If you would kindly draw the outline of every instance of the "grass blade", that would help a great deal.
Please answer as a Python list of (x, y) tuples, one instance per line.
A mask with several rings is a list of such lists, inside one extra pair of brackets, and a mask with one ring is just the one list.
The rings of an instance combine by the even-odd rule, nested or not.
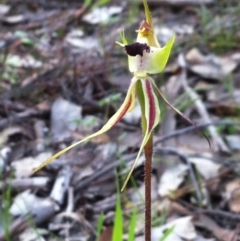
[(97, 224), (97, 239), (98, 241), (101, 234), (103, 226), (104, 219), (104, 215), (102, 211), (98, 219)]
[(122, 241), (123, 237), (123, 214), (121, 204), (120, 193), (118, 181), (117, 179), (117, 198), (115, 214), (114, 221), (114, 225), (112, 241)]
[(130, 223), (128, 235), (128, 241), (134, 241), (135, 237), (135, 231), (137, 216), (137, 210), (135, 207), (132, 213)]
[(169, 228), (164, 234), (161, 238), (160, 241), (165, 241), (167, 238), (173, 231), (175, 227), (174, 225), (173, 227)]

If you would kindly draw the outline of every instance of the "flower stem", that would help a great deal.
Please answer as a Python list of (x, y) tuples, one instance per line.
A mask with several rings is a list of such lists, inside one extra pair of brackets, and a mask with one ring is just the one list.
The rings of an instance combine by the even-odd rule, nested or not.
[(145, 161), (145, 176), (144, 180), (145, 184), (145, 241), (151, 241), (151, 179), (152, 167), (152, 163), (153, 143), (153, 136), (151, 135), (149, 139), (144, 148), (145, 156), (146, 160)]

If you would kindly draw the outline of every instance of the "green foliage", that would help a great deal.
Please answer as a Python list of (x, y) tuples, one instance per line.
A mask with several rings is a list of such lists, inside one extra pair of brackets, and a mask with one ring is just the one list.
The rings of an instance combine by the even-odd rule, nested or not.
[[(1, 207), (0, 208), (0, 222), (2, 227), (3, 227), (5, 235), (7, 241), (11, 241), (12, 240), (10, 232), (10, 226), (12, 219), (10, 212), (10, 208), (12, 200), (12, 187), (11, 183), (7, 186), (6, 190), (3, 191), (1, 199), (2, 199)], [(12, 180), (12, 179), (13, 178), (9, 179)], [(2, 173), (1, 174), (2, 176)]]
[(134, 208), (132, 213), (129, 227), (128, 236), (128, 241), (134, 241), (135, 237), (135, 230), (137, 218), (137, 210), (138, 209)]
[(161, 226), (165, 224), (167, 219), (168, 213), (169, 210), (165, 209), (161, 212), (161, 214), (159, 217), (158, 215), (154, 217), (153, 218), (152, 225), (156, 227), (159, 226)]
[(234, 91), (234, 83), (232, 74), (230, 74), (230, 75), (226, 77), (227, 78), (222, 81), (222, 82), (224, 86), (227, 91), (233, 98), (234, 101), (233, 93)]
[(115, 212), (114, 225), (112, 240), (117, 241), (122, 241), (123, 235), (123, 213), (121, 205), (121, 201), (119, 185), (118, 180), (117, 183), (117, 199)]
[[(1, 199), (0, 214), (0, 227), (2, 227), (4, 232), (5, 238), (4, 240), (8, 241), (12, 241), (13, 239), (12, 235), (10, 230), (13, 219), (13, 217), (11, 213), (10, 214), (10, 209), (13, 202), (12, 192), (13, 194), (12, 185), (12, 181), (14, 173), (15, 172), (11, 172), (9, 179), (10, 180), (8, 184), (3, 190), (1, 194), (0, 201)], [(32, 215), (29, 213), (30, 214), (25, 216), (25, 217), (29, 227), (31, 227), (37, 238), (36, 240), (40, 240), (40, 234)], [(0, 170), (0, 180), (2, 180), (2, 170)], [(25, 205), (27, 206), (27, 202)]]
[(104, 219), (104, 215), (101, 211), (101, 213), (98, 219), (97, 224), (97, 234), (96, 237), (97, 235), (97, 240), (99, 240), (100, 235), (103, 228)]
[(164, 234), (159, 241), (165, 241), (168, 237), (173, 231), (174, 230), (174, 226), (166, 230)]
[[(230, 125), (226, 127), (226, 129), (227, 133), (231, 135), (236, 134), (240, 133), (239, 132), (238, 128), (236, 126), (232, 126)], [(240, 118), (239, 118), (236, 120), (235, 121), (240, 123)]]
[[(210, 9), (203, 5), (199, 8), (196, 8), (196, 11), (199, 17), (202, 30), (202, 32), (193, 38), (199, 42), (193, 45), (199, 44), (203, 45), (215, 51), (219, 54), (221, 54), (227, 51), (235, 49), (239, 47), (239, 41), (240, 39), (238, 34), (239, 30), (239, 17), (238, 19), (240, 8), (240, 3), (238, 3), (238, 6), (234, 6), (232, 2), (225, 2), (217, 1), (214, 9)], [(230, 23), (226, 23), (227, 20)]]
[(20, 39), (22, 44), (26, 45), (31, 46), (35, 45), (35, 41), (29, 37), (27, 33), (23, 31), (19, 30), (17, 31), (16, 31), (14, 35)]
[[(229, 134), (227, 135), (238, 134), (239, 132), (239, 130), (237, 126), (231, 125), (225, 125), (227, 126), (222, 125), (219, 125), (215, 126), (216, 131), (221, 134)], [(223, 118), (222, 121), (226, 121), (226, 122), (230, 121), (235, 122), (240, 122), (240, 117), (236, 118), (230, 118), (226, 117), (228, 118)], [(204, 134), (208, 137), (210, 137), (211, 136), (207, 128), (204, 128)]]
[[(110, 0), (100, 0), (96, 1), (93, 5), (93, 7), (99, 7), (104, 6), (110, 2)], [(91, 0), (84, 0), (84, 4), (82, 4), (86, 7), (88, 7), (95, 1)]]
[[(118, 188), (117, 199), (116, 208), (115, 212), (114, 225), (113, 232), (112, 241), (122, 241), (123, 239), (123, 230), (124, 224), (123, 215), (123, 211), (121, 205), (120, 192)], [(134, 241), (135, 239), (135, 231), (137, 216), (137, 210), (138, 209), (134, 208), (132, 214), (131, 213), (130, 224), (128, 230), (128, 241)]]
[[(131, 176), (130, 179), (130, 181), (134, 189), (139, 197), (139, 201), (140, 199), (143, 205), (144, 203), (144, 198), (140, 191), (139, 190), (139, 189), (135, 180), (133, 176)], [(127, 169), (127, 167), (126, 163), (123, 158), (121, 153), (119, 152), (116, 153), (116, 154), (120, 162), (120, 166), (121, 172)], [(122, 183), (125, 179), (126, 177), (124, 174), (123, 177), (124, 175), (123, 179), (121, 175), (121, 181)], [(125, 135), (123, 132), (122, 135)], [(120, 140), (120, 138), (117, 139)]]
[(111, 1), (109, 0), (101, 0), (97, 1), (96, 5), (99, 6), (103, 6), (109, 3)]
[(198, 99), (199, 98), (195, 98), (197, 99), (187, 100), (184, 102), (182, 102), (178, 107), (177, 105), (177, 109), (181, 111), (182, 112), (188, 108), (189, 107), (193, 105)]
[(205, 5), (201, 5), (200, 9), (198, 9), (196, 10), (200, 18), (200, 21), (203, 28), (205, 29), (206, 27), (212, 19), (212, 14), (210, 10), (211, 9), (208, 9)]
[[(123, 239), (123, 232), (124, 224), (123, 215), (123, 211), (121, 205), (121, 201), (119, 187), (118, 188), (117, 195), (117, 199), (115, 211), (114, 224), (113, 232), (112, 241), (122, 241)], [(134, 241), (135, 237), (135, 230), (137, 218), (137, 210), (138, 209), (134, 208), (130, 218), (130, 222), (128, 232), (128, 241)], [(104, 215), (105, 214), (101, 213), (98, 219), (97, 224), (97, 240), (99, 240), (101, 232), (102, 232), (104, 220)]]
[(93, 127), (97, 122), (98, 120), (99, 119), (94, 116), (87, 116), (81, 119), (78, 119), (69, 121), (70, 123), (73, 122), (77, 124), (78, 125), (79, 125), (84, 128), (89, 128)]
[(117, 102), (121, 97), (121, 93), (114, 93), (116, 94), (112, 94), (106, 97), (98, 102), (101, 107), (103, 107), (103, 106), (111, 104), (115, 102), (116, 104)]
[[(121, 196), (118, 179), (117, 181), (117, 198), (115, 212), (114, 223), (113, 232), (112, 241), (121, 241), (123, 240), (124, 230), (124, 225), (123, 212), (121, 204)], [(137, 210), (138, 209), (134, 208), (130, 218), (130, 223), (128, 227), (128, 241), (134, 241), (135, 239), (135, 231), (137, 216)]]
[[(2, 79), (8, 80), (11, 84), (16, 84), (18, 80), (18, 72), (17, 68), (13, 67), (9, 65), (5, 65), (4, 68), (4, 69), (0, 75)], [(1, 59), (0, 61), (1, 64)], [(0, 57), (1, 58), (1, 55)]]
[(84, 0), (84, 4), (82, 4), (86, 7), (90, 6), (91, 5), (93, 0)]
[(196, 192), (195, 195), (195, 199), (197, 200), (196, 204), (198, 205), (196, 206), (203, 207), (204, 203), (204, 199), (203, 186), (203, 181), (201, 175), (195, 167), (195, 173), (197, 181), (197, 185), (198, 185), (200, 193), (199, 192), (200, 196), (200, 200), (198, 199), (197, 194)]
[(128, 9), (128, 17), (126, 18), (127, 22), (127, 24), (132, 23), (138, 18), (139, 11), (138, 4), (139, 6), (139, 1), (137, 0), (132, 0), (128, 2), (129, 6), (127, 9)]

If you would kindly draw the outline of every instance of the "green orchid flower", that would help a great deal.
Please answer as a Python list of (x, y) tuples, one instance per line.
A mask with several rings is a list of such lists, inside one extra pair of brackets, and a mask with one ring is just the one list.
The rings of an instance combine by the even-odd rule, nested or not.
[[(143, 1), (146, 19), (141, 23), (140, 27), (137, 31), (138, 35), (135, 43), (129, 45), (122, 31), (121, 35), (122, 43), (116, 42), (123, 47), (128, 55), (129, 70), (133, 73), (134, 76), (131, 81), (127, 94), (123, 103), (117, 111), (99, 131), (71, 145), (54, 155), (34, 170), (35, 172), (42, 168), (60, 156), (76, 146), (106, 132), (122, 119), (126, 113), (130, 112), (135, 107), (135, 98), (137, 97), (141, 106), (142, 114), (142, 118), (143, 140), (133, 165), (123, 185), (122, 190), (124, 189), (132, 173), (145, 146), (152, 134), (154, 129), (160, 122), (160, 108), (157, 95), (159, 95), (164, 102), (182, 116), (184, 116), (168, 102), (157, 87), (153, 79), (148, 74), (156, 74), (163, 71), (167, 62), (175, 39), (174, 35), (165, 46), (161, 47), (154, 32), (154, 30), (151, 15), (146, 0)], [(186, 116), (183, 117), (192, 123)]]

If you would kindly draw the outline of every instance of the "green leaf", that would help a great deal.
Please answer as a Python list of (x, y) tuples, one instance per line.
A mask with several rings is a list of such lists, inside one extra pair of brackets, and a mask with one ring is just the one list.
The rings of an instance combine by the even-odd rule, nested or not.
[(128, 43), (125, 37), (124, 30), (121, 30), (119, 33), (121, 39), (123, 43), (119, 43), (117, 40), (116, 43), (123, 47), (128, 44)]
[(84, 6), (88, 7), (89, 6), (92, 4), (92, 0), (84, 0)]
[(112, 95), (108, 96), (103, 99), (99, 101), (99, 105), (102, 107), (108, 104), (118, 101), (121, 97), (121, 93), (117, 93), (113, 94), (110, 94)]
[(29, 45), (31, 46), (35, 44), (35, 41), (29, 37), (27, 33), (23, 31), (19, 30), (17, 31), (16, 31), (14, 35), (19, 38), (20, 38), (22, 44)]
[(98, 6), (103, 6), (110, 2), (110, 0), (100, 0), (95, 4)]
[(118, 181), (117, 183), (117, 200), (115, 212), (114, 225), (112, 241), (122, 241), (123, 239), (123, 214), (121, 204), (120, 194), (118, 185)]
[(159, 241), (165, 241), (167, 238), (173, 231), (175, 227), (174, 225), (173, 227), (169, 228), (164, 234)]
[(128, 241), (134, 241), (135, 237), (135, 231), (137, 216), (137, 210), (135, 207), (132, 213), (130, 223), (128, 235)]
[(98, 240), (102, 231), (104, 219), (104, 215), (102, 211), (98, 219), (97, 224), (97, 240)]

